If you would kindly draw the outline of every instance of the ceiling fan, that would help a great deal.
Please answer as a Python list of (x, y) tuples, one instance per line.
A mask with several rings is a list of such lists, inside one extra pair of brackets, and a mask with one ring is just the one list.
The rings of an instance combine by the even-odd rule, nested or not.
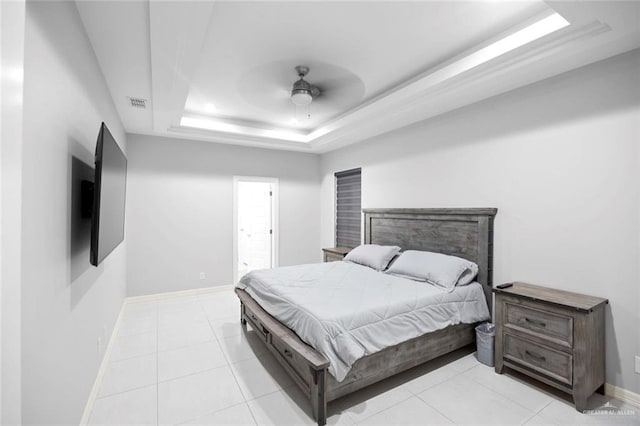
[(300, 79), (294, 82), (291, 92), (291, 102), (297, 106), (308, 106), (313, 100), (313, 99), (320, 95), (320, 89), (303, 79), (310, 71), (309, 67), (303, 65), (299, 65), (294, 68)]
[(311, 123), (302, 118), (309, 118), (312, 109), (317, 118), (330, 117), (358, 104), (363, 99), (365, 92), (364, 83), (353, 73), (347, 69), (323, 62), (295, 58), (291, 60), (274, 60), (249, 69), (237, 80), (237, 90), (248, 104), (263, 109), (267, 115), (278, 116), (277, 120), (289, 122), (295, 120), (299, 126)]

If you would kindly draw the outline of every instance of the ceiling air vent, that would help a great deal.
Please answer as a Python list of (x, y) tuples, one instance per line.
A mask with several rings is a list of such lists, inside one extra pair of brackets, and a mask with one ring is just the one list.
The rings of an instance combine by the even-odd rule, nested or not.
[(146, 108), (146, 104), (147, 100), (142, 98), (140, 98), (128, 97), (129, 102), (131, 107), (140, 108)]

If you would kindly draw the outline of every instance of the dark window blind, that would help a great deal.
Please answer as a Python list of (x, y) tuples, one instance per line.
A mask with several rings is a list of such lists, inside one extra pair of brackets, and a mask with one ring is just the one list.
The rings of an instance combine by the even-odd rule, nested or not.
[(349, 170), (335, 173), (336, 183), (336, 246), (353, 248), (361, 244), (361, 168)]

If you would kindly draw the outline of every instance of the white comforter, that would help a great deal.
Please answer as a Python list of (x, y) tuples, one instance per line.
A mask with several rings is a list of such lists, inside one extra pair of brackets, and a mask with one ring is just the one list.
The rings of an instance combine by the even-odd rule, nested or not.
[(349, 262), (343, 261), (283, 267), (274, 269), (253, 271), (242, 277), (237, 287), (245, 290), (270, 314), (295, 332), (301, 339), (324, 355), (330, 362), (329, 372), (341, 382), (357, 359), (426, 333), (460, 323), (472, 323), (489, 319), (489, 313), (481, 285), (476, 283), (460, 287), (449, 293), (430, 284), (392, 276)]

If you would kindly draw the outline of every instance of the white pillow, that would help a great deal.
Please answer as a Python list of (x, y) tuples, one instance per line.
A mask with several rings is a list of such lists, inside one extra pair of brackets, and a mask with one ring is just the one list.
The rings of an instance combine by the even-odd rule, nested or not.
[(432, 252), (409, 250), (402, 253), (394, 262), (386, 272), (387, 273), (419, 281), (424, 281), (442, 287), (451, 293), (456, 285), (465, 285), (470, 283), (477, 274), (478, 270), (478, 266), (474, 263), (462, 258)]
[(387, 267), (389, 263), (397, 254), (400, 250), (400, 247), (396, 246), (383, 246), (371, 244), (365, 244), (357, 247), (352, 250), (345, 256), (344, 260), (367, 266), (379, 271), (383, 270)]

